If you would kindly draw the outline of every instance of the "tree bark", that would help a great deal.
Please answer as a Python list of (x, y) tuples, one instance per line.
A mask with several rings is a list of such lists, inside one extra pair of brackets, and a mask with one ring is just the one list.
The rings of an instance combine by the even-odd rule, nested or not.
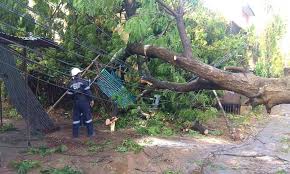
[(126, 19), (128, 19), (134, 15), (135, 15), (137, 8), (137, 4), (135, 0), (124, 0), (124, 8), (126, 12)]
[(204, 135), (207, 135), (209, 131), (208, 130), (205, 126), (202, 125), (199, 121), (195, 121), (193, 124), (192, 129), (199, 132)]

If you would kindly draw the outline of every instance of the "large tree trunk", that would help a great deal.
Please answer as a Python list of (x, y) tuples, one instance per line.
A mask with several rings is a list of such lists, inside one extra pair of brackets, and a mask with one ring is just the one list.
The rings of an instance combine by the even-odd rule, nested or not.
[(149, 81), (158, 88), (162, 89), (163, 88), (179, 91), (191, 91), (203, 89), (223, 89), (233, 91), (244, 95), (250, 98), (250, 103), (254, 106), (261, 104), (264, 104), (269, 112), (272, 107), (279, 104), (286, 103), (290, 103), (290, 79), (286, 78), (264, 78), (256, 76), (251, 73), (234, 73), (226, 71), (221, 70), (201, 62), (196, 58), (188, 58), (176, 53), (170, 51), (164, 48), (160, 48), (158, 47), (139, 44), (133, 44), (127, 46), (127, 51), (133, 54), (141, 55), (153, 58), (159, 58), (173, 65), (193, 73), (201, 78), (203, 78), (192, 82), (184, 84), (180, 84), (167, 82), (162, 82), (150, 77), (145, 77), (145, 79)]
[(20, 71), (16, 69), (16, 63), (15, 59), (10, 52), (6, 49), (0, 47), (0, 74), (3, 74), (3, 77), (2, 77), (12, 103), (16, 109), (23, 117), (27, 122), (28, 120), (32, 131), (37, 131), (46, 132), (51, 130), (55, 128), (54, 124), (45, 111), (42, 106), (34, 95), (30, 88), (28, 88), (23, 77), (21, 76)]

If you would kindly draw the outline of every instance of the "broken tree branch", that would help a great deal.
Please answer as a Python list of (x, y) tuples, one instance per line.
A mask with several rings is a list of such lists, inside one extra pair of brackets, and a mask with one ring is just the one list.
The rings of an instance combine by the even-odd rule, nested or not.
[(202, 90), (211, 90), (215, 89), (218, 90), (222, 89), (222, 88), (214, 83), (210, 82), (206, 80), (202, 79), (199, 78), (193, 81), (186, 83), (178, 83), (165, 81), (161, 81), (151, 76), (143, 76), (142, 78), (143, 82), (150, 84), (152, 84), (152, 88), (159, 89), (167, 89), (178, 92), (186, 92)]
[(243, 67), (228, 66), (227, 66), (223, 68), (225, 69), (224, 70), (233, 72), (237, 73), (241, 73), (239, 72), (243, 73), (247, 73), (251, 72), (249, 71)]
[(177, 15), (177, 13), (170, 7), (161, 0), (156, 0), (156, 2), (162, 6), (168, 14), (173, 16), (176, 17)]

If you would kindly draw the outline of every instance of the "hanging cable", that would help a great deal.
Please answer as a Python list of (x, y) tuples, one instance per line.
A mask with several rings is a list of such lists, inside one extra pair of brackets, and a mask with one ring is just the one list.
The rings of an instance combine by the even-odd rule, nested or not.
[[(66, 76), (70, 77), (70, 75), (61, 71), (57, 70), (55, 70), (46, 66), (42, 65), (37, 62), (31, 60), (22, 56), (23, 55), (19, 55), (19, 53), (17, 53), (20, 57), (26, 59), (30, 62), (34, 63), (43, 67), (52, 71), (54, 71)], [(19, 46), (20, 47), (25, 48), (34, 52), (39, 55), (44, 56), (43, 53), (40, 52), (36, 50), (20, 44), (11, 40), (1, 37), (0, 38), (8, 42), (10, 42), (14, 44)], [(135, 84), (126, 82), (126, 81), (120, 79), (123, 83), (127, 83), (124, 85), (133, 87), (144, 90), (148, 88), (139, 87), (139, 85), (137, 88)], [(110, 66), (109, 66), (110, 62), (106, 64), (102, 64), (102, 68), (106, 68), (109, 67), (113, 68), (117, 69), (117, 68)], [(88, 72), (93, 73), (95, 75), (97, 75), (97, 73), (93, 71), (89, 70), (88, 71)], [(1, 47), (5, 49), (8, 49), (3, 47), (0, 44), (0, 48)], [(8, 51), (12, 52), (11, 50)]]
[[(2, 9), (10, 11), (10, 12), (15, 14), (19, 16), (20, 17), (24, 18), (36, 25), (40, 26), (41, 27), (47, 31), (51, 31), (55, 32), (55, 31), (46, 25), (40, 23), (35, 20), (31, 19), (32, 18), (27, 18), (27, 16), (26, 16), (17, 10), (14, 10), (12, 9), (8, 6), (3, 3), (0, 2), (0, 8), (2, 8)], [(74, 43), (90, 50), (97, 54), (101, 55), (105, 55), (99, 51), (96, 50), (89, 47), (85, 45), (80, 43), (74, 39), (73, 40)], [(60, 33), (56, 33), (59, 35), (63, 37), (65, 36)], [(42, 17), (41, 15), (38, 16)], [(49, 22), (48, 20), (47, 22)]]
[[(28, 61), (28, 63), (34, 64), (44, 68), (50, 70), (54, 72), (56, 72), (65, 76), (69, 77), (72, 76), (68, 74), (58, 70), (53, 69), (41, 64), (40, 63), (29, 59), (30, 58), (25, 57), (18, 52), (14, 50), (6, 48), (0, 45), (0, 47), (7, 50), (11, 53), (17, 56), (15, 57), (19, 59), (20, 57), (22, 61), (23, 59), (27, 61)], [(36, 72), (38, 72), (37, 70)], [(52, 77), (51, 75), (50, 77)]]
[[(25, 48), (37, 54), (42, 56), (43, 58), (44, 56), (44, 54), (36, 50), (24, 45), (22, 45), (16, 42), (5, 38), (0, 36), (0, 39), (2, 39), (8, 42), (10, 42), (22, 48)], [(71, 67), (79, 67), (75, 65), (75, 66), (68, 63), (64, 61), (54, 58), (53, 59), (65, 64)], [(93, 71), (90, 70), (88, 71), (94, 74), (97, 74)]]

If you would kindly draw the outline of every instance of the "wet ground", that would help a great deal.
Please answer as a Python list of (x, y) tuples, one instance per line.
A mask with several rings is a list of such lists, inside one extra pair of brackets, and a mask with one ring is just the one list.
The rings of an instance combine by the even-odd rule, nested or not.
[[(218, 174), (255, 173), (278, 173), (290, 173), (290, 105), (281, 105), (274, 108), (271, 115), (265, 122), (258, 125), (252, 135), (242, 142), (236, 142), (230, 141), (221, 137), (208, 136), (196, 137), (186, 137), (182, 136), (170, 137), (144, 137), (137, 135), (131, 130), (119, 130), (114, 133), (110, 133), (106, 127), (102, 127), (98, 128), (97, 135), (93, 141), (97, 144), (104, 144), (109, 141), (111, 142), (101, 149), (95, 152), (89, 152), (84, 142), (88, 141), (84, 134), (85, 129), (82, 130), (83, 133), (82, 138), (72, 141), (70, 135), (70, 124), (64, 125), (60, 131), (50, 134), (45, 137), (32, 137), (32, 145), (37, 146), (44, 144), (51, 146), (65, 144), (70, 149), (63, 154), (54, 154), (43, 157), (36, 155), (29, 155), (24, 153), (26, 144), (25, 126), (22, 124), (16, 125), (20, 131), (9, 132), (4, 134), (0, 134), (0, 159), (1, 164), (0, 173), (16, 173), (8, 165), (10, 160), (32, 159), (41, 161), (42, 168), (53, 167), (62, 167), (67, 165), (89, 174), (124, 174), (128, 173), (137, 174), (176, 172), (188, 174), (199, 173)], [(120, 153), (115, 150), (117, 146), (121, 144), (122, 140), (127, 138), (131, 138), (140, 144), (144, 146), (144, 150), (136, 154), (134, 152)], [(42, 169), (36, 169), (30, 173), (38, 173)]]

